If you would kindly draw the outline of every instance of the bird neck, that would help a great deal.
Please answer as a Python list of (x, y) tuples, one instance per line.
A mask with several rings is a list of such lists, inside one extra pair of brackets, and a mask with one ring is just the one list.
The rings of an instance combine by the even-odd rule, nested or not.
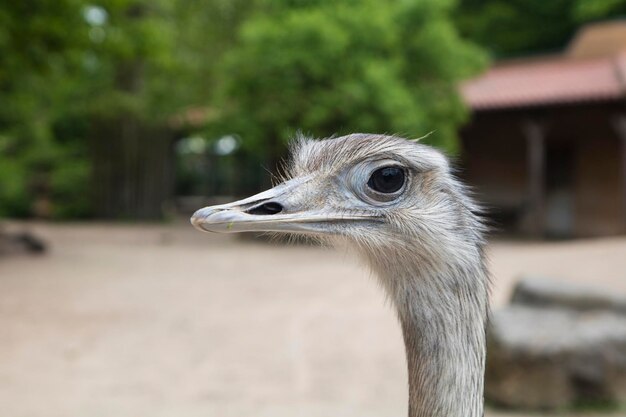
[(483, 417), (483, 396), (486, 344), (485, 331), (488, 292), (486, 275), (481, 260), (474, 263), (476, 270), (464, 270), (458, 266), (450, 265), (446, 268), (439, 268), (439, 273), (401, 273), (394, 275), (389, 268), (384, 281), (403, 284), (393, 286), (391, 295), (397, 308), (405, 343), (409, 382), (409, 417)]

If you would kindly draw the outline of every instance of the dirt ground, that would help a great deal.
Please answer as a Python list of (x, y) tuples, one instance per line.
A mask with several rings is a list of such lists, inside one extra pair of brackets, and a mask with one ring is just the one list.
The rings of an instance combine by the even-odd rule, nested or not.
[[(41, 257), (21, 255), (0, 258), (0, 416), (21, 417), (158, 417), (162, 416), (189, 417), (292, 417), (382, 417), (406, 415), (405, 365), (400, 333), (392, 312), (372, 278), (350, 256), (322, 248), (274, 245), (196, 232), (185, 223), (168, 225), (50, 224), (26, 225), (49, 241), (52, 251)], [(505, 303), (514, 281), (521, 273), (592, 282), (626, 292), (626, 237), (561, 243), (495, 242), (489, 250), (494, 281), (493, 302), (496, 307)], [(490, 409), (488, 417), (520, 416)]]

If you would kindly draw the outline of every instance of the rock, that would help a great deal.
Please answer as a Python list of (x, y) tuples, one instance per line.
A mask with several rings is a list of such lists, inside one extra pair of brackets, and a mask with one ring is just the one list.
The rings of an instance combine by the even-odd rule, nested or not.
[(21, 244), (27, 251), (32, 253), (39, 254), (46, 252), (47, 247), (46, 243), (41, 239), (33, 234), (28, 232), (23, 232), (15, 235), (14, 240), (17, 244)]
[(46, 252), (47, 246), (45, 242), (34, 234), (28, 232), (12, 233), (8, 233), (0, 230), (0, 255), (7, 254), (13, 254), (22, 252), (36, 254), (41, 254)]
[(593, 286), (534, 277), (528, 277), (520, 280), (514, 290), (511, 301), (512, 304), (518, 304), (541, 307), (562, 307), (581, 311), (604, 310), (626, 315), (626, 295), (616, 293), (607, 289)]
[[(539, 409), (551, 409), (591, 402), (614, 403), (626, 403), (626, 316), (611, 311), (593, 310), (579, 311), (569, 308), (540, 308), (520, 305), (519, 298), (516, 304), (496, 312), (492, 316), (488, 336), (488, 348), (485, 392), (488, 400), (501, 405), (518, 408)], [(563, 305), (569, 306), (569, 301)]]

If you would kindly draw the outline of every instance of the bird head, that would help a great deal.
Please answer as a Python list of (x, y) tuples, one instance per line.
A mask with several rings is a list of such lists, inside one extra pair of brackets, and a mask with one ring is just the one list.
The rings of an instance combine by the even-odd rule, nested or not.
[(202, 208), (190, 220), (197, 229), (210, 232), (269, 231), (312, 235), (333, 244), (346, 243), (357, 252), (379, 278), (379, 282), (394, 305), (402, 325), (407, 354), (411, 415), (431, 415), (433, 410), (440, 410), (442, 415), (465, 415), (472, 408), (471, 415), (482, 415), (482, 376), (484, 372), (484, 336), (488, 282), (482, 254), (482, 224), (474, 213), (475, 207), (462, 186), (451, 173), (447, 159), (434, 148), (393, 136), (355, 134), (321, 141), (299, 139), (294, 143), (285, 181), (269, 190), (237, 202)]
[(437, 241), (444, 245), (445, 237), (457, 232), (472, 219), (472, 204), (451, 174), (447, 159), (434, 148), (394, 136), (362, 134), (351, 135), (318, 141), (300, 138), (293, 143), (285, 180), (275, 187), (248, 198), (227, 204), (206, 207), (197, 211), (190, 220), (201, 231), (225, 233), (253, 231), (282, 232), (312, 235), (322, 238), (344, 238), (363, 247), (374, 249), (381, 246), (419, 241)]

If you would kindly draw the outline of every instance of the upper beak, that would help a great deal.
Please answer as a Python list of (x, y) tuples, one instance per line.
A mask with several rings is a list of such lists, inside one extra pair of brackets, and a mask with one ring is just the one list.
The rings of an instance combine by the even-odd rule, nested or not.
[(347, 222), (360, 221), (375, 221), (378, 217), (360, 214), (356, 215), (334, 212), (323, 207), (312, 207), (305, 201), (309, 195), (306, 191), (308, 183), (308, 178), (296, 178), (248, 198), (230, 203), (202, 208), (195, 212), (191, 219), (193, 226), (202, 231), (223, 233), (238, 232), (261, 231), (313, 233), (337, 233)]

